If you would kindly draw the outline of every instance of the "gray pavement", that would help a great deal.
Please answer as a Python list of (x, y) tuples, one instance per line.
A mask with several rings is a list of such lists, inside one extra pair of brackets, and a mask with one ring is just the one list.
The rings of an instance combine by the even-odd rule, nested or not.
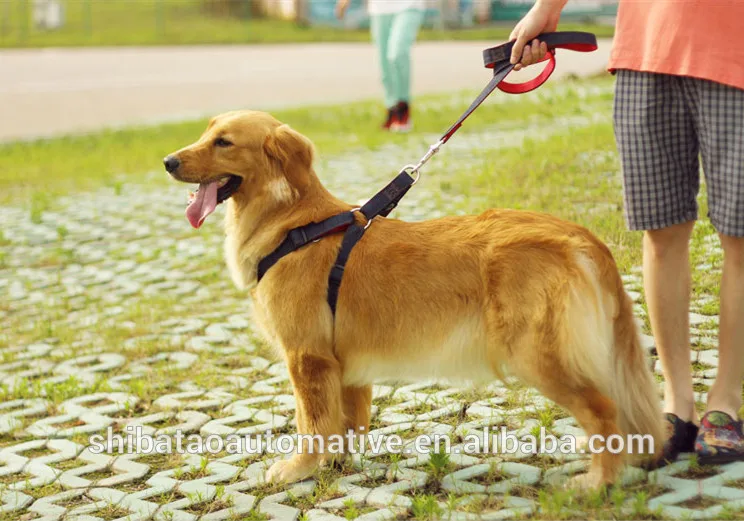
[[(287, 369), (256, 336), (250, 306), (224, 273), (222, 222), (216, 215), (196, 234), (182, 216), (188, 187), (170, 182), (159, 172), (162, 183), (153, 189), (128, 183), (124, 191), (108, 188), (80, 197), (75, 193), (55, 200), (54, 209), (34, 213), (17, 206), (1, 206), (0, 267), (0, 472), (0, 520), (181, 521), (257, 520), (312, 521), (435, 519), (462, 521), (533, 518), (600, 519), (741, 519), (744, 502), (744, 461), (716, 467), (697, 466), (687, 455), (674, 464), (647, 475), (639, 468), (628, 466), (602, 517), (583, 512), (571, 496), (551, 496), (552, 487), (587, 469), (588, 453), (534, 452), (535, 446), (500, 450), (484, 429), (521, 438), (543, 425), (552, 436), (586, 437), (575, 421), (534, 391), (499, 381), (480, 389), (450, 387), (442, 382), (375, 386), (370, 439), (397, 436), (405, 442), (400, 451), (378, 450), (352, 456), (341, 471), (330, 471), (292, 486), (269, 486), (262, 481), (266, 468), (280, 455), (277, 436), (295, 433), (295, 403)], [(581, 113), (560, 117), (545, 117), (527, 124), (507, 117), (491, 126), (462, 130), (429, 164), (421, 180), (392, 215), (410, 221), (480, 211), (486, 202), (452, 178), (452, 172), (482, 166), (484, 159), (533, 139), (549, 140), (571, 131), (611, 124), (611, 84), (553, 84), (525, 96), (556, 106), (581, 100)], [(407, 158), (419, 158), (423, 143), (431, 143), (440, 135), (418, 133), (415, 139), (393, 141), (380, 150), (359, 149), (317, 159), (317, 169), (329, 190), (348, 202), (361, 202), (381, 187)], [(704, 403), (719, 366), (716, 336), (718, 318), (706, 306), (715, 295), (697, 295), (692, 303), (690, 318), (696, 402)], [(104, 444), (109, 426), (114, 433), (170, 441), (169, 454), (155, 454), (151, 449), (94, 451), (93, 434)], [(699, 228), (709, 265), (696, 264), (695, 269), (720, 274), (721, 245), (711, 227)], [(451, 440), (449, 460), (434, 459), (414, 443), (422, 433)], [(644, 317), (640, 266), (622, 276), (639, 318)], [(267, 429), (276, 435), (256, 452), (220, 449), (220, 441), (247, 436), (253, 448)], [(619, 165), (615, 160), (597, 190), (620, 190)], [(589, 197), (583, 211), (608, 215), (617, 208)], [(573, 186), (545, 187), (568, 202), (582, 199)], [(605, 149), (585, 152), (577, 165), (608, 157)], [(498, 103), (519, 104), (520, 98), (499, 96)], [(463, 98), (444, 101), (455, 111)], [(645, 335), (643, 344), (652, 349), (654, 339)], [(183, 450), (177, 450), (177, 435), (183, 436)]]
[[(145, 124), (206, 116), (226, 110), (245, 108), (271, 110), (283, 107), (343, 102), (380, 97), (382, 93), (374, 47), (367, 43), (293, 45), (7, 50), (0, 51), (0, 142), (86, 132), (105, 128)], [(500, 42), (419, 42), (413, 51), (414, 69), (413, 85), (414, 95), (468, 89), (479, 89), (489, 79), (489, 72), (482, 65), (481, 51)], [(606, 65), (612, 40), (601, 40), (598, 51), (588, 54), (560, 51), (555, 77), (571, 74), (585, 75), (601, 71)], [(521, 72), (522, 77), (534, 76), (538, 70)]]

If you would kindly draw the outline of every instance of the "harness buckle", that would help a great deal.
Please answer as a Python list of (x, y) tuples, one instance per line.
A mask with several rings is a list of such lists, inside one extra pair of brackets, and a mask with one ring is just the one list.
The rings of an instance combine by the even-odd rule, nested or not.
[(289, 237), (295, 249), (298, 249), (303, 246), (310, 242), (308, 238), (304, 228), (297, 228), (289, 232)]
[(332, 268), (331, 269), (330, 275), (331, 279), (335, 279), (335, 280), (339, 281), (342, 279), (344, 271), (344, 266), (342, 266), (338, 264), (334, 264)]

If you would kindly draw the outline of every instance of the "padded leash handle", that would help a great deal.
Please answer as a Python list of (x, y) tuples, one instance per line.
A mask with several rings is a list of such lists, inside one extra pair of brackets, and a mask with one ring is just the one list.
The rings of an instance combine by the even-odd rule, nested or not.
[[(560, 32), (543, 33), (530, 40), (536, 40), (546, 43), (549, 51), (559, 48), (562, 48), (579, 52), (590, 52), (597, 49), (597, 45), (596, 36), (592, 33), (573, 31)], [(509, 62), (515, 41), (511, 41), (504, 44), (486, 49), (483, 52), (484, 67), (493, 69), (495, 65), (504, 62)]]
[[(535, 89), (545, 83), (555, 69), (555, 49), (560, 48), (580, 52), (591, 52), (597, 49), (596, 36), (591, 33), (572, 31), (570, 32), (560, 32), (544, 33), (533, 39), (546, 43), (548, 48), (547, 56), (542, 61), (548, 60), (548, 64), (536, 78), (520, 84), (507, 82), (502, 79), (496, 86), (505, 93), (516, 94), (526, 93)], [(510, 58), (515, 42), (513, 41), (501, 45), (483, 50), (484, 67), (494, 69), (494, 75), (501, 73), (508, 68), (510, 73), (513, 67), (510, 63)]]

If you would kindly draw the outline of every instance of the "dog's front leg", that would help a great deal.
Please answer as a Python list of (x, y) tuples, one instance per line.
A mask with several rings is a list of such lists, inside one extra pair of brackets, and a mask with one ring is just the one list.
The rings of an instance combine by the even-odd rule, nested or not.
[(299, 437), (296, 452), (291, 458), (276, 462), (269, 469), (266, 476), (266, 482), (293, 482), (309, 477), (320, 465), (343, 456), (336, 449), (342, 450), (344, 420), (342, 401), (341, 366), (335, 358), (319, 354), (304, 352), (287, 354), (287, 362), (296, 401), (298, 430)]

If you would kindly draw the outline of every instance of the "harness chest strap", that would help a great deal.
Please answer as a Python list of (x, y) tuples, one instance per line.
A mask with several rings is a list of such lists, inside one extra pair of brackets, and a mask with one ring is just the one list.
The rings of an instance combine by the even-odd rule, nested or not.
[(313, 223), (297, 228), (291, 230), (281, 244), (271, 253), (262, 259), (258, 264), (257, 279), (259, 282), (270, 268), (283, 257), (304, 246), (325, 236), (343, 231), (354, 222), (354, 217), (352, 212), (345, 212), (333, 216), (318, 223)]

